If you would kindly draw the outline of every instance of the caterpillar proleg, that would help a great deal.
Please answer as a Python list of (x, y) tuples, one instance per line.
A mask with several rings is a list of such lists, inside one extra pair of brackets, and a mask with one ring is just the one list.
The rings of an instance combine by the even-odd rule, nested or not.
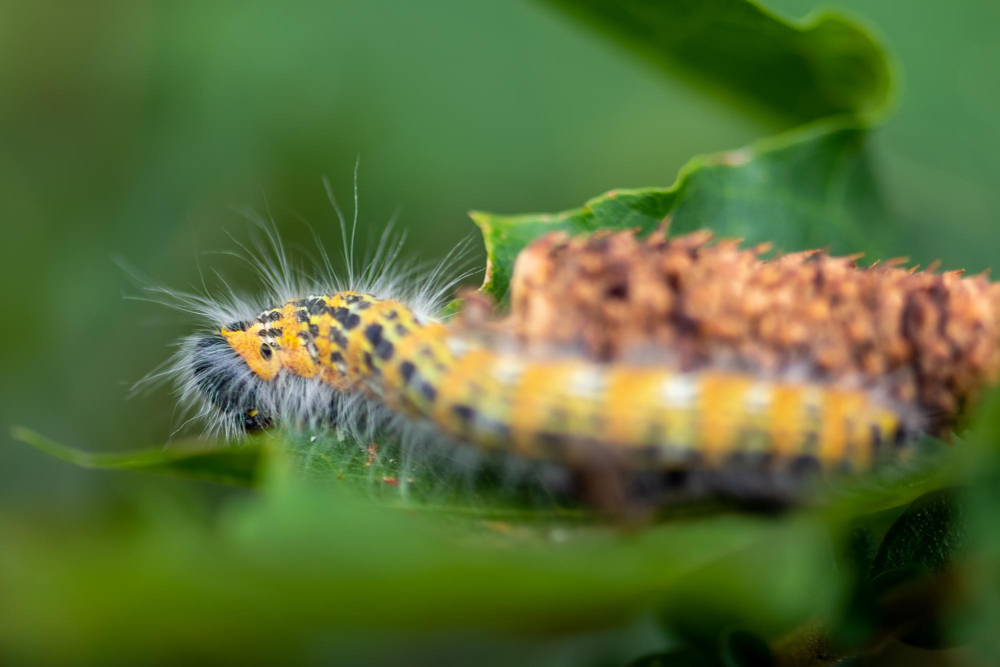
[[(865, 470), (882, 461), (895, 460), (922, 429), (912, 410), (871, 383), (853, 385), (842, 378), (797, 377), (789, 370), (751, 372), (708, 363), (690, 371), (675, 363), (596, 359), (585, 354), (538, 355), (528, 351), (499, 327), (488, 331), (445, 323), (428, 304), (392, 294), (396, 281), (382, 279), (369, 267), (358, 286), (314, 283), (301, 287), (293, 278), (279, 238), (269, 231), (276, 259), (254, 261), (271, 276), (271, 301), (258, 309), (236, 300), (220, 311), (208, 297), (185, 295), (185, 304), (211, 319), (204, 333), (184, 340), (172, 370), (184, 401), (195, 404), (211, 429), (232, 436), (274, 425), (317, 432), (336, 427), (351, 433), (406, 430), (411, 448), (435, 439), (456, 447), (559, 465), (575, 472), (653, 477), (683, 485), (692, 476), (725, 481), (705, 485), (709, 491), (725, 491), (727, 480), (744, 475), (764, 482), (753, 494), (772, 496), (771, 481), (797, 477), (805, 470)], [(385, 258), (398, 254), (383, 242), (372, 266), (385, 269)]]

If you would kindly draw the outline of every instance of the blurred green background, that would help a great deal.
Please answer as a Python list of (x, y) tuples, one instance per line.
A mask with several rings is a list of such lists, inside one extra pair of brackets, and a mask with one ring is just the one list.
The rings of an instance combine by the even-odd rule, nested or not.
[[(786, 127), (745, 113), (668, 78), (547, 5), (529, 2), (186, 2), (159, 3), (110, 0), (83, 2), (5, 2), (0, 9), (0, 213), (4, 231), (0, 267), (9, 343), (0, 350), (0, 438), (0, 501), (13, 511), (87, 511), (121, 481), (70, 467), (10, 441), (5, 434), (12, 424), (25, 424), (63, 442), (94, 450), (118, 450), (166, 442), (178, 420), (167, 388), (126, 401), (127, 387), (168, 356), (170, 343), (189, 330), (192, 322), (162, 308), (121, 298), (135, 291), (112, 259), (119, 256), (171, 287), (198, 283), (198, 267), (222, 270), (238, 284), (252, 289), (253, 278), (227, 258), (204, 253), (234, 247), (226, 232), (244, 239), (248, 226), (231, 205), (265, 209), (265, 198), (285, 237), (308, 245), (304, 218), (335, 246), (334, 216), (320, 180), (328, 175), (340, 200), (349, 205), (354, 161), (359, 155), (361, 222), (377, 229), (397, 210), (411, 240), (408, 250), (425, 258), (438, 257), (475, 230), (464, 213), (471, 208), (510, 213), (567, 209), (611, 188), (671, 184), (680, 165), (695, 154), (734, 148)], [(994, 121), (1000, 72), (1000, 5), (991, 0), (950, 3), (854, 0), (839, 5), (862, 14), (883, 32), (906, 72), (900, 111), (873, 138), (875, 160), (891, 208), (907, 230), (898, 252), (922, 263), (940, 257), (948, 268), (982, 269), (994, 263), (1000, 210), (1000, 125)], [(806, 0), (779, 0), (768, 5), (792, 17), (815, 8)]]

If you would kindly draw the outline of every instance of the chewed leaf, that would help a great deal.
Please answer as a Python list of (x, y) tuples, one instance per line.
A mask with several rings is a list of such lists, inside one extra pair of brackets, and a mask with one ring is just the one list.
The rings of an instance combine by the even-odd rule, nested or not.
[(12, 437), (28, 444), (52, 456), (85, 468), (104, 469), (128, 469), (170, 475), (239, 486), (254, 486), (258, 483), (264, 457), (263, 447), (257, 442), (242, 444), (226, 444), (205, 447), (204, 442), (197, 447), (178, 445), (167, 448), (115, 453), (91, 453), (60, 444), (28, 429), (19, 427), (12, 430)]
[(666, 2), (651, 0), (550, 0), (554, 5), (576, 15), (657, 66), (684, 77), (715, 94), (799, 123), (840, 114), (882, 116), (891, 105), (894, 97), (894, 70), (881, 43), (859, 22), (834, 12), (818, 12), (801, 21), (784, 20), (751, 0), (689, 0)]
[(506, 296), (517, 255), (524, 247), (548, 232), (563, 230), (577, 235), (603, 229), (635, 229), (647, 234), (669, 220), (671, 234), (707, 228), (722, 236), (744, 238), (748, 243), (771, 242), (780, 250), (796, 250), (822, 246), (843, 254), (884, 249), (891, 234), (864, 149), (865, 130), (856, 120), (832, 119), (760, 141), (744, 149), (694, 158), (683, 169), (671, 187), (615, 190), (590, 200), (583, 207), (559, 213), (505, 216), (473, 211), (470, 215), (483, 233), (489, 264), (483, 290), (499, 302)]

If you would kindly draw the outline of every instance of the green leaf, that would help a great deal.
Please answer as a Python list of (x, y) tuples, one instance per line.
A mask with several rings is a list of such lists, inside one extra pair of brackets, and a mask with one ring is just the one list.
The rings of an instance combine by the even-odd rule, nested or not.
[(909, 506), (888, 530), (872, 562), (869, 576), (873, 579), (886, 572), (903, 567), (918, 566), (932, 572), (943, 572), (968, 551), (968, 544), (965, 505), (954, 489), (942, 489), (921, 496)]
[(722, 236), (744, 238), (749, 243), (770, 242), (783, 251), (825, 246), (838, 253), (886, 249), (891, 233), (864, 148), (865, 128), (853, 120), (831, 119), (757, 142), (741, 150), (693, 158), (682, 170), (676, 182), (671, 187), (616, 190), (588, 201), (583, 207), (559, 213), (505, 216), (473, 211), (470, 215), (483, 233), (489, 263), (483, 290), (499, 302), (506, 296), (517, 254), (538, 237), (558, 229), (581, 235), (603, 229), (637, 229), (642, 233), (652, 232), (668, 219), (672, 235), (707, 227)]
[[(660, 526), (632, 534), (597, 527), (535, 530), (484, 525), (478, 530), (425, 513), (402, 513), (376, 508), (332, 486), (300, 483), (273, 493), (231, 499), (211, 529), (193, 530), (152, 513), (141, 530), (47, 534), (0, 524), (6, 547), (0, 555), (0, 586), (5, 592), (0, 609), (0, 637), (11, 645), (52, 653), (50, 663), (70, 654), (83, 663), (102, 655), (122, 655), (125, 663), (152, 650), (250, 656), (260, 651), (283, 653), (321, 635), (336, 643), (369, 633), (381, 643), (402, 637), (473, 631), (540, 637), (622, 625), (664, 602), (679, 611), (688, 606), (747, 615), (753, 632), (768, 636), (787, 631), (797, 619), (824, 612), (837, 583), (830, 575), (822, 531), (803, 522), (740, 516), (720, 516)], [(37, 585), (37, 573), (44, 573), (44, 586)], [(56, 635), (61, 642), (42, 641)]]
[(549, 0), (552, 4), (585, 20), (629, 49), (662, 68), (741, 106), (750, 106), (799, 124), (838, 114), (883, 116), (895, 100), (894, 69), (883, 46), (862, 23), (836, 12), (820, 11), (801, 21), (784, 20), (754, 1), (740, 0)]
[(126, 469), (170, 475), (239, 486), (255, 486), (259, 479), (265, 452), (258, 440), (243, 444), (195, 443), (177, 443), (164, 448), (120, 453), (90, 453), (54, 442), (29, 429), (18, 427), (12, 430), (12, 437), (52, 456), (85, 468), (115, 470)]

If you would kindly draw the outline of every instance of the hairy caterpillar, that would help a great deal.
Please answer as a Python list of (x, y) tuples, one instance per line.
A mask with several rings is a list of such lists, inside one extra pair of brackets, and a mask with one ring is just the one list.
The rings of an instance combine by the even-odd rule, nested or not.
[(427, 294), (441, 295), (443, 290), (423, 290), (424, 298), (398, 297), (399, 273), (385, 272), (399, 250), (384, 240), (367, 270), (344, 285), (331, 276), (318, 283), (298, 284), (277, 234), (268, 230), (273, 254), (252, 260), (269, 278), (271, 295), (263, 308), (233, 297), (221, 308), (209, 296), (163, 293), (209, 320), (205, 333), (185, 339), (171, 369), (184, 400), (197, 406), (211, 428), (231, 436), (274, 425), (319, 432), (333, 426), (358, 434), (382, 428), (404, 432), (412, 447), (434, 440), (535, 461), (550, 461), (587, 476), (655, 477), (669, 486), (685, 486), (696, 477), (703, 490), (727, 492), (735, 478), (753, 478), (750, 495), (782, 495), (777, 489), (807, 469), (862, 470), (894, 456), (921, 430), (909, 409), (870, 388), (851, 387), (842, 382), (794, 379), (787, 373), (750, 373), (709, 367), (691, 373), (663, 363), (602, 362), (576, 355), (534, 356), (505, 339), (441, 323)]

